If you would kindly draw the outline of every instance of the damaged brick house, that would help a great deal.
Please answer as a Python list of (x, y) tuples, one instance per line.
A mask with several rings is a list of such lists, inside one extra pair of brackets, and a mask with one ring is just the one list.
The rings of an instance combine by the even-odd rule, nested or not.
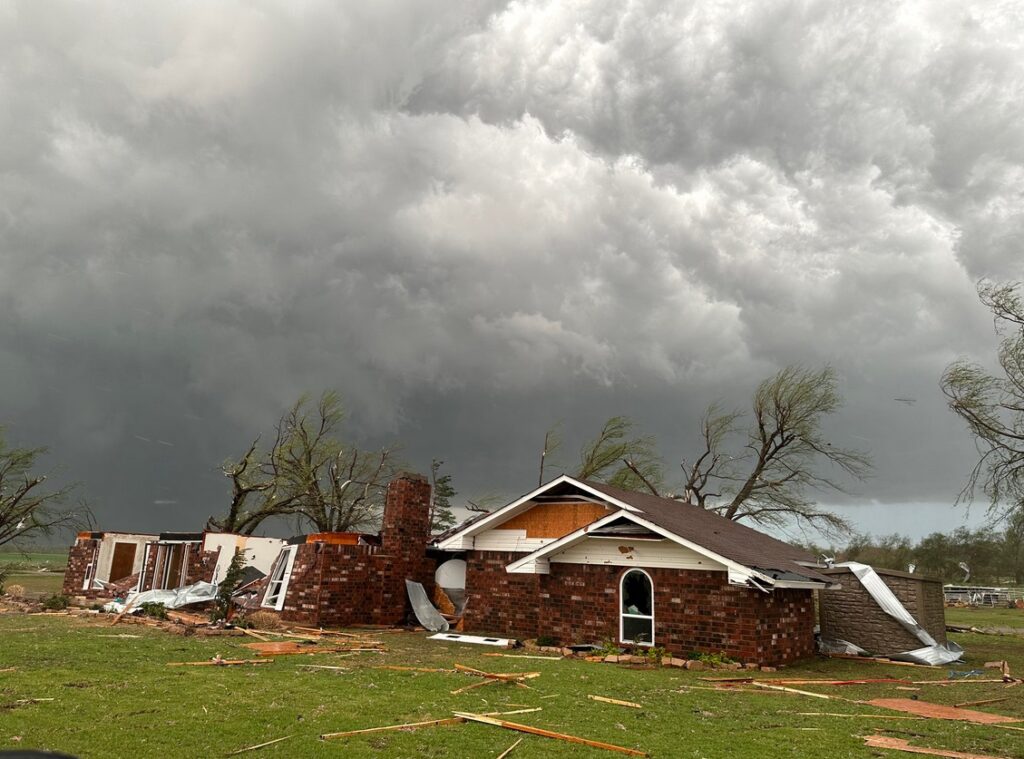
[(62, 592), (66, 595), (91, 599), (108, 597), (131, 590), (174, 589), (202, 581), (216, 583), (223, 579), (236, 549), (242, 550), (250, 567), (263, 574), (267, 573), (284, 543), (282, 539), (213, 532), (184, 533), (172, 532), (153, 534), (105, 531), (79, 533), (70, 551)]
[(496, 511), (453, 530), (437, 539), (438, 548), (463, 556), (467, 562), (465, 630), (523, 638), (549, 635), (569, 644), (610, 640), (626, 645), (657, 646), (684, 657), (691, 652), (722, 652), (743, 661), (777, 665), (814, 654), (814, 591), (832, 586), (830, 578), (814, 570), (815, 559), (801, 550), (697, 506), (562, 476)]

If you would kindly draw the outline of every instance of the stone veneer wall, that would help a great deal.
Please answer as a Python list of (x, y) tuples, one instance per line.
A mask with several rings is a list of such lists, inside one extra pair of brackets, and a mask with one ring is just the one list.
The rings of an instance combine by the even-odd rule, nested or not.
[[(895, 620), (887, 615), (848, 568), (835, 567), (827, 570), (818, 570), (842, 585), (841, 589), (820, 591), (819, 600), (822, 637), (847, 640), (877, 655), (887, 656), (919, 648), (924, 644)], [(946, 636), (942, 582), (938, 579), (893, 570), (875, 569), (879, 576), (917, 621), (940, 643), (946, 643)]]
[(393, 480), (388, 488), (384, 512), (380, 546), (309, 543), (298, 546), (281, 613), (282, 620), (310, 625), (339, 626), (354, 624), (396, 625), (403, 622), (407, 614), (406, 578), (422, 583), (429, 594), (433, 585), (434, 561), (428, 558), (430, 485), (425, 477), (406, 473)]
[[(780, 590), (769, 594), (728, 584), (726, 572), (646, 568), (654, 583), (655, 644), (680, 657), (695, 651), (707, 653), (724, 652), (735, 659), (768, 665), (782, 664), (810, 656), (814, 653), (814, 615), (812, 590)], [(550, 575), (508, 574), (504, 567), (525, 554), (515, 552), (473, 552), (467, 558), (467, 592), (469, 596), (465, 619), (465, 630), (524, 638), (551, 635), (568, 644), (619, 640), (619, 583), (628, 567), (552, 563)]]

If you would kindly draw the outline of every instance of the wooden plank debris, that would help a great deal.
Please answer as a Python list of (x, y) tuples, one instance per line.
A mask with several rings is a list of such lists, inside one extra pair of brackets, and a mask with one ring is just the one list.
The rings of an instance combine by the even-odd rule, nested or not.
[(286, 740), (293, 736), (290, 735), (268, 741), (258, 744), (227, 753), (226, 756), (232, 756), (260, 749)]
[(817, 693), (781, 686), (772, 685), (761, 682), (752, 682), (751, 685), (758, 688), (767, 689), (813, 697), (821, 699), (830, 700), (836, 699), (839, 700), (846, 700), (835, 696)]
[(907, 740), (888, 736), (873, 735), (864, 737), (865, 745), (869, 747), (886, 749), (946, 758), (951, 759), (1003, 759), (996, 756), (916, 746), (911, 745)]
[(396, 671), (406, 671), (432, 673), (454, 673), (459, 671), (455, 669), (416, 667), (392, 665), (379, 665), (370, 667), (368, 669), (376, 669)]
[(463, 712), (456, 712), (455, 715), (466, 720), (487, 724), (507, 729), (602, 749), (634, 756), (650, 756), (647, 752), (570, 735), (555, 732), (507, 721), (486, 715)]
[(898, 666), (926, 668), (932, 670), (936, 669), (933, 666), (892, 660), (884, 657), (876, 657), (860, 656), (853, 654), (827, 654), (826, 657), (833, 659), (846, 659), (864, 663), (865, 662), (877, 663)]
[(253, 659), (231, 660), (223, 659), (218, 656), (208, 661), (184, 662), (168, 662), (166, 666), (230, 666), (251, 664), (256, 665), (268, 664), (273, 663), (274, 659)]
[[(330, 733), (320, 735), (320, 740), (328, 740), (381, 732), (404, 730), (413, 730), (423, 727), (440, 726), (466, 723), (466, 718), (459, 716), (454, 717), (430, 720), (413, 723), (408, 723)], [(503, 712), (490, 712), (483, 715), (488, 717), (497, 716), (507, 716), (542, 711), (539, 707)]]
[(841, 680), (818, 678), (773, 678), (759, 679), (751, 677), (731, 677), (723, 678), (701, 677), (700, 681), (716, 683), (733, 683), (737, 684), (750, 683), (763, 683), (773, 685), (825, 685), (838, 686), (889, 683), (895, 683), (907, 685), (912, 684), (909, 680), (893, 678), (884, 678)]
[(1015, 723), (1022, 721), (1018, 718), (958, 708), (917, 700), (898, 698), (888, 699), (883, 698), (870, 700), (862, 703), (870, 705), (916, 715), (929, 718), (962, 721), (980, 724)]
[(383, 653), (385, 649), (377, 647), (353, 647), (344, 645), (338, 646), (320, 646), (316, 644), (303, 644), (297, 641), (282, 641), (280, 642), (268, 642), (246, 643), (241, 645), (255, 651), (261, 656), (303, 654), (333, 653), (368, 652)]
[(507, 749), (500, 754), (496, 759), (506, 759), (512, 752), (525, 738), (519, 738)]
[(954, 708), (962, 708), (972, 706), (977, 706), (990, 704), (1008, 700), (1011, 697), (1005, 696), (1003, 697), (995, 698), (971, 701), (954, 704)]
[(337, 666), (321, 665), (309, 665), (301, 664), (297, 666), (301, 667), (299, 668), (330, 670), (343, 671), (348, 672), (352, 668), (346, 667)]
[(505, 673), (491, 673), (456, 663), (455, 662), (454, 667), (457, 671), (490, 679), (500, 680), (520, 684), (520, 680), (533, 679), (541, 676), (541, 672)]
[(240, 630), (244, 634), (248, 636), (253, 637), (263, 642), (270, 642), (268, 637), (249, 629), (240, 627), (234, 628)]
[(597, 695), (588, 695), (588, 699), (600, 702), (639, 709), (643, 708), (641, 704)]
[(785, 714), (792, 714), (798, 716), (818, 716), (829, 717), (852, 718), (864, 718), (882, 720), (891, 720), (920, 721), (926, 719), (925, 717), (915, 716), (889, 715), (883, 715), (863, 713), (834, 713), (812, 712), (785, 712)]
[(492, 657), (514, 658), (523, 659), (558, 661), (562, 661), (564, 657), (558, 656), (523, 655), (519, 654), (488, 653), (484, 653), (483, 656)]

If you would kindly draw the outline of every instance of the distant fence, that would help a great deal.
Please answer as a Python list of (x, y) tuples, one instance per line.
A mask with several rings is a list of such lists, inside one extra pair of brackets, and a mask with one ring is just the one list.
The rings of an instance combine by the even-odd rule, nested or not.
[(943, 591), (946, 605), (992, 606), (997, 607), (1011, 605), (1017, 601), (1024, 600), (1024, 588), (1014, 588), (983, 586), (945, 585)]

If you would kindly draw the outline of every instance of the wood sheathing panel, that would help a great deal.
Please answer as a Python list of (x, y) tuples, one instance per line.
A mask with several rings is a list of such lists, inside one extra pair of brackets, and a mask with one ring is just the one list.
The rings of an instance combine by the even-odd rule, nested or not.
[(607, 515), (608, 508), (600, 504), (589, 502), (557, 502), (537, 504), (527, 511), (502, 524), (496, 529), (525, 530), (527, 538), (560, 538)]

